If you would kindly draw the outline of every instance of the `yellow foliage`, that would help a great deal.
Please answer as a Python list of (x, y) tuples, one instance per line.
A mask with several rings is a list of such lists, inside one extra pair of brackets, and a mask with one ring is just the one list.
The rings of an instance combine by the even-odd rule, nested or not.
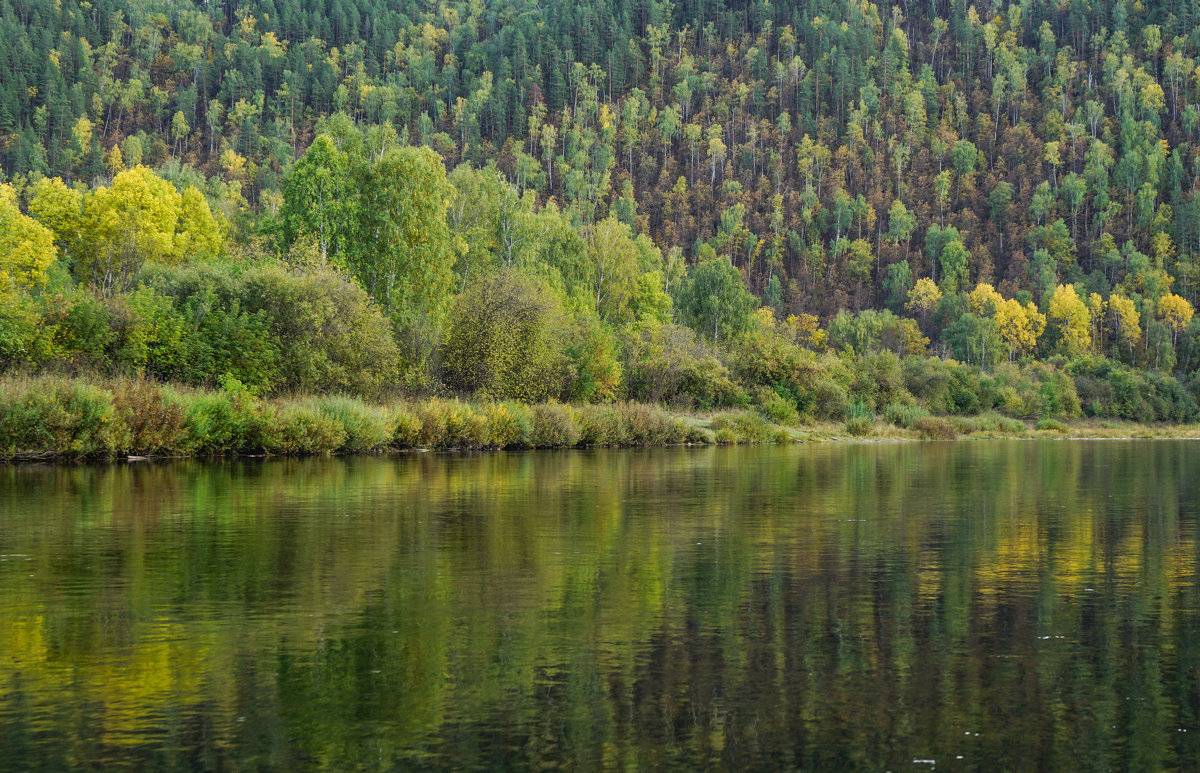
[(930, 339), (922, 334), (919, 326), (915, 320), (909, 319), (901, 319), (899, 326), (902, 347), (905, 354), (919, 356), (926, 354)]
[(1005, 339), (1014, 355), (1023, 356), (1032, 352), (1046, 327), (1046, 317), (1038, 311), (1037, 307), (1031, 302), (1023, 306), (1015, 299), (1002, 300), (996, 305), (995, 317), (1001, 336)]
[(176, 237), (176, 257), (186, 260), (199, 255), (215, 255), (220, 249), (223, 239), (222, 229), (212, 213), (207, 201), (201, 192), (193, 186), (189, 186), (182, 194), (179, 221), (180, 230)]
[(927, 312), (933, 309), (940, 300), (942, 295), (941, 291), (930, 278), (920, 278), (914, 285), (909, 294), (906, 308), (913, 311)]
[(46, 272), (57, 256), (52, 232), (21, 212), (17, 204), (15, 192), (9, 184), (1, 184), (0, 189), (0, 291), (16, 286), (31, 287), (44, 285), (46, 278)]
[(34, 185), (29, 205), (30, 214), (44, 226), (50, 229), (59, 248), (69, 252), (80, 241), (83, 211), (83, 196), (79, 191), (66, 186), (60, 178), (43, 178)]
[(1194, 315), (1194, 308), (1186, 299), (1172, 293), (1168, 293), (1161, 297), (1158, 303), (1157, 310), (1159, 317), (1177, 334), (1183, 331)]
[(827, 332), (821, 328), (817, 317), (807, 313), (802, 313), (799, 317), (792, 315), (786, 319), (784, 325), (798, 345), (814, 351), (821, 352), (825, 350), (827, 345)]
[(110, 173), (114, 175), (125, 169), (122, 153), (118, 145), (114, 145), (106, 155), (105, 160)]
[(1108, 305), (1111, 324), (1118, 344), (1125, 344), (1132, 358), (1133, 349), (1141, 341), (1140, 316), (1131, 300), (1122, 296), (1115, 294), (1109, 297)]
[(85, 201), (84, 230), (86, 241), (94, 248), (92, 257), (97, 259), (102, 251), (112, 255), (133, 250), (141, 259), (151, 258), (160, 259), (174, 257), (174, 238), (181, 202), (181, 196), (172, 184), (158, 177), (148, 168), (139, 166), (116, 175), (111, 186), (96, 189)]
[(968, 296), (968, 310), (979, 316), (994, 316), (1003, 302), (1002, 297), (991, 284), (980, 282)]
[(224, 237), (223, 229), (200, 191), (191, 186), (181, 194), (173, 185), (142, 165), (116, 173), (111, 185), (83, 194), (66, 186), (61, 179), (43, 179), (34, 185), (29, 211), (50, 232), (60, 248), (73, 257), (81, 277), (90, 279), (104, 290), (130, 278), (146, 260), (174, 262), (220, 251)]
[(93, 130), (93, 126), (89, 119), (85, 116), (81, 116), (73, 127), (72, 133), (78, 144), (81, 149), (86, 149), (90, 142)]
[(1079, 297), (1073, 285), (1066, 285), (1058, 285), (1049, 302), (1049, 319), (1057, 329), (1061, 346), (1069, 351), (1081, 352), (1089, 350), (1092, 344), (1090, 330), (1090, 313)]

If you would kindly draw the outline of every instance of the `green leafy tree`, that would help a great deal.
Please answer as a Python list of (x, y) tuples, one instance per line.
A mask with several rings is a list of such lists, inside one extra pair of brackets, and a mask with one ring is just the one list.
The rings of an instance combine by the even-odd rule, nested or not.
[(722, 256), (705, 262), (694, 267), (680, 289), (677, 299), (677, 310), (683, 322), (704, 335), (710, 335), (715, 342), (735, 336), (747, 328), (751, 314), (757, 306), (756, 298), (746, 289), (742, 276), (727, 257)]

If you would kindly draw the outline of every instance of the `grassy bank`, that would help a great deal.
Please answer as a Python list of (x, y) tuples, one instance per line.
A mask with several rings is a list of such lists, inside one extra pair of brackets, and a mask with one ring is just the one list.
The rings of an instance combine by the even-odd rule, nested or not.
[(568, 405), (556, 403), (476, 402), (436, 398), (379, 405), (340, 395), (262, 400), (233, 383), (215, 392), (128, 378), (100, 381), (53, 377), (14, 377), (0, 381), (0, 460), (123, 458), (133, 456), (301, 455), (400, 451), (407, 450), (565, 448), (799, 442), (847, 438), (891, 440), (914, 439), (952, 440), (962, 437), (1199, 437), (1200, 427), (1090, 420), (1065, 423), (1055, 419), (1025, 422), (992, 413), (966, 417), (938, 417), (912, 407), (894, 406), (879, 415), (862, 408), (849, 410), (845, 422), (805, 423), (787, 426), (769, 421), (760, 411), (740, 410), (701, 414), (678, 414), (647, 404)]
[(650, 446), (657, 445), (768, 442), (787, 442), (793, 435), (750, 411), (727, 411), (700, 419), (673, 415), (655, 406), (633, 403), (603, 405), (525, 404), (514, 402), (470, 402), (437, 398), (380, 405), (342, 396), (317, 396), (288, 399), (260, 399), (233, 384), (216, 392), (139, 380), (86, 381), (55, 376), (0, 380), (0, 459), (17, 460), (151, 456), (208, 456), (242, 454), (296, 455), (395, 451), (410, 449), (505, 449)]

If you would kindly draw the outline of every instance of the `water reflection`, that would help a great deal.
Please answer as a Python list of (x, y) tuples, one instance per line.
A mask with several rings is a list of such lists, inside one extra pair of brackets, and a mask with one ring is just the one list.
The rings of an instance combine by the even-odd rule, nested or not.
[(969, 769), (1170, 769), (1200, 760), (1200, 613), (1196, 584), (1200, 448), (1188, 442), (989, 441), (985, 442), (688, 449), (0, 468), (0, 768), (473, 769), (583, 768), (876, 770), (939, 767)]

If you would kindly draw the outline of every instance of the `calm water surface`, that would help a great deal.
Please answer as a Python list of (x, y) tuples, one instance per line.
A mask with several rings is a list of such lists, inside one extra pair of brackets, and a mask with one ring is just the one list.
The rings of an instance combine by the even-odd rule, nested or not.
[(971, 441), (956, 443), (864, 444), (117, 465), (0, 467), (0, 770), (567, 769), (942, 770), (1195, 770), (1200, 760), (1200, 591), (1197, 586), (1200, 443), (1181, 441)]

